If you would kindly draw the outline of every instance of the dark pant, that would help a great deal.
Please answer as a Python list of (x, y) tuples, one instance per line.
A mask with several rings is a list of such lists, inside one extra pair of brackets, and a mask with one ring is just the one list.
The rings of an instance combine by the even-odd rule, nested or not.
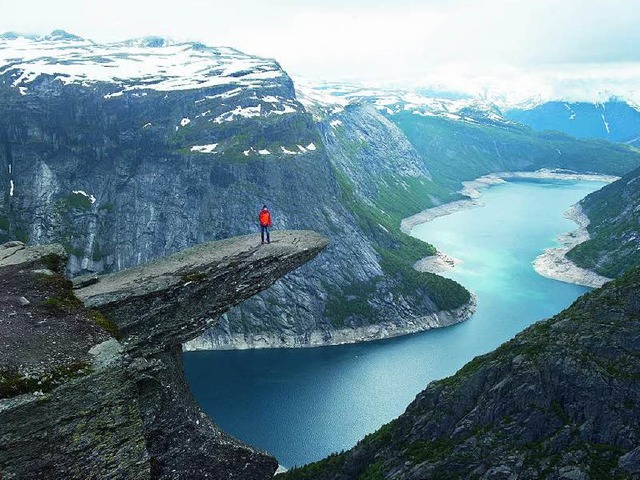
[(262, 226), (261, 224), (261, 239), (263, 244), (265, 240), (265, 233), (266, 231), (266, 235), (267, 243), (270, 243), (269, 227), (267, 226)]

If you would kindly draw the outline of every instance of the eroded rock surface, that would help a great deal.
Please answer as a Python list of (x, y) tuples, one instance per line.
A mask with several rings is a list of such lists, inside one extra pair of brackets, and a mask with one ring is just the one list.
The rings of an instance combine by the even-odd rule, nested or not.
[[(328, 244), (325, 238), (308, 230), (276, 233), (271, 245), (260, 246), (255, 235), (204, 244), (132, 270), (80, 282), (74, 296), (72, 286), (61, 274), (65, 259), (59, 246), (29, 247), (14, 243), (0, 247), (0, 281), (4, 287), (0, 328), (3, 347), (0, 360), (0, 479), (94, 478), (179, 479), (201, 478), (249, 480), (271, 478), (278, 465), (276, 459), (223, 433), (199, 407), (189, 392), (181, 364), (181, 342), (195, 337), (232, 306), (262, 290), (293, 269), (313, 258)], [(23, 296), (31, 300), (26, 306), (18, 300)]]

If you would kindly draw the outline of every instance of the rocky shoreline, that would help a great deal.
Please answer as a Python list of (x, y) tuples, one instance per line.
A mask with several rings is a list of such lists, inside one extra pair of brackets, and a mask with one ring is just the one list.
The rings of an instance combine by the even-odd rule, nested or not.
[(212, 337), (200, 337), (183, 344), (183, 351), (212, 350), (234, 350), (268, 348), (303, 348), (342, 345), (390, 338), (425, 331), (430, 329), (450, 326), (468, 319), (475, 312), (477, 305), (477, 297), (472, 294), (471, 300), (466, 304), (452, 311), (442, 311), (421, 317), (408, 319), (401, 324), (394, 322), (382, 322), (378, 324), (355, 328), (349, 328), (327, 331), (314, 331), (308, 334), (296, 336), (285, 336), (258, 334), (246, 335), (234, 333)]
[(534, 268), (539, 275), (565, 282), (596, 288), (600, 287), (612, 279), (600, 275), (590, 270), (579, 267), (566, 257), (567, 252), (579, 244), (589, 240), (590, 236), (586, 228), (589, 224), (589, 219), (584, 213), (580, 204), (574, 204), (563, 216), (575, 222), (579, 228), (571, 232), (560, 235), (556, 238), (562, 246), (547, 249), (533, 261)]
[(439, 273), (453, 269), (463, 261), (450, 256), (442, 252), (438, 251), (435, 255), (423, 258), (414, 264), (414, 269), (420, 272)]
[[(559, 170), (542, 169), (534, 172), (499, 172), (486, 175), (471, 181), (462, 182), (463, 187), (459, 192), (469, 198), (437, 206), (401, 220), (401, 230), (408, 235), (418, 225), (432, 221), (436, 218), (454, 213), (469, 208), (479, 207), (483, 205), (480, 199), (482, 189), (514, 179), (543, 179), (600, 181), (610, 183), (620, 178), (608, 175), (578, 173)], [(564, 215), (579, 225), (579, 230), (559, 236), (558, 240), (564, 246), (548, 249), (533, 261), (536, 272), (543, 276), (561, 281), (592, 287), (599, 287), (610, 280), (591, 271), (576, 266), (564, 255), (573, 247), (589, 239), (589, 235), (586, 229), (589, 221), (579, 206), (575, 205)], [(440, 273), (454, 268), (461, 261), (441, 252), (437, 252), (435, 256), (422, 258), (414, 266), (418, 271), (434, 273)]]

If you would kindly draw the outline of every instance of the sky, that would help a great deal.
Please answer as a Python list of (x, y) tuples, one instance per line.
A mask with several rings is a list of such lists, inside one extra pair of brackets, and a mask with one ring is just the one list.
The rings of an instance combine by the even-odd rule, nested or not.
[(640, 92), (640, 9), (637, 0), (399, 0), (394, 1), (352, 0), (297, 1), (293, 0), (180, 0), (56, 0), (30, 0), (27, 4), (13, 0), (0, 0), (0, 30), (43, 34), (59, 28), (96, 41), (113, 41), (149, 35), (165, 36), (179, 40), (196, 40), (211, 45), (228, 45), (252, 54), (276, 58), (291, 75), (317, 80), (342, 80), (442, 88), (476, 95), (526, 97), (536, 95), (574, 99), (601, 99), (609, 96), (632, 97)]

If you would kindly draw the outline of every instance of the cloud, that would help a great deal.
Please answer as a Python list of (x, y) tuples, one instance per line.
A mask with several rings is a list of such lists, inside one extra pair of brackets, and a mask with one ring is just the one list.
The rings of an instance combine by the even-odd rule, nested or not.
[[(28, 8), (16, 1), (0, 0), (0, 29), (44, 33), (60, 27), (100, 42), (153, 34), (201, 41), (213, 45), (230, 45), (250, 53), (276, 58), (292, 74), (331, 80), (367, 80), (402, 83), (430, 80), (435, 77), (455, 83), (467, 83), (467, 90), (495, 88), (486, 85), (503, 85), (514, 91), (512, 82), (525, 85), (521, 90), (535, 90), (543, 87), (553, 91), (578, 92), (588, 82), (590, 90), (626, 91), (635, 85), (636, 65), (640, 63), (640, 11), (635, 0), (449, 0), (405, 0), (389, 1), (355, 0), (327, 0), (323, 2), (240, 0), (232, 2), (217, 0), (136, 0), (112, 0), (108, 2), (93, 0), (32, 0)], [(484, 79), (484, 86), (478, 86), (480, 78)]]

